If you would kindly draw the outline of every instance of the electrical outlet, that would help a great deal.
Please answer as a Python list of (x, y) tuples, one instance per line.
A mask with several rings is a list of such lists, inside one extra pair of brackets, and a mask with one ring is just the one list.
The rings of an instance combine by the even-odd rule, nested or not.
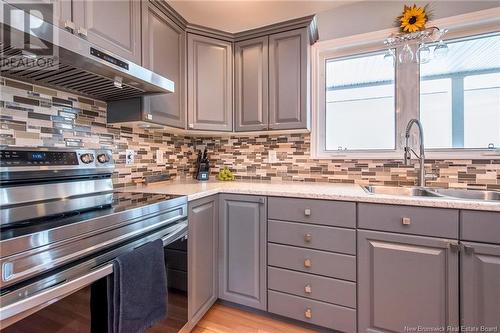
[(164, 151), (160, 150), (157, 150), (156, 153), (156, 159), (157, 165), (161, 165), (165, 163), (164, 160)]
[(135, 151), (131, 149), (128, 149), (127, 148), (125, 157), (126, 165), (133, 165), (135, 160)]
[(268, 153), (268, 163), (277, 163), (278, 161), (277, 156), (277, 152), (273, 150), (269, 150)]

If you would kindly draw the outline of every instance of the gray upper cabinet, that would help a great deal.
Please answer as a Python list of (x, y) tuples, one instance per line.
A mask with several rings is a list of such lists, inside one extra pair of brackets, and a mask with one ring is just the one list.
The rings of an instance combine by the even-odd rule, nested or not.
[(358, 231), (358, 332), (406, 332), (405, 327), (437, 327), (458, 326), (459, 303), (458, 296), (458, 246), (452, 246), (457, 242), (435, 238), (367, 231)]
[(213, 196), (189, 202), (189, 230), (188, 273), (189, 297), (188, 308), (190, 323), (196, 323), (217, 299), (218, 278), (217, 261), (218, 233), (218, 196)]
[(147, 96), (144, 100), (146, 112), (143, 113), (144, 120), (180, 128), (184, 128), (186, 119), (185, 110), (185, 98), (186, 94), (185, 79), (186, 75), (185, 70), (185, 33), (183, 29), (176, 24), (151, 3), (148, 1), (142, 1), (142, 52), (143, 66), (175, 82), (175, 92), (170, 94), (165, 94), (154, 96)]
[(269, 38), (269, 129), (290, 129), (307, 128), (308, 124), (308, 83), (309, 79), (308, 70), (308, 65), (309, 41), (307, 29), (299, 29), (271, 35)]
[(78, 35), (80, 27), (86, 29), (87, 37), (85, 37), (88, 41), (114, 53), (119, 56), (141, 65), (141, 1), (129, 0), (117, 1), (105, 0), (93, 0), (89, 1), (73, 0), (72, 4), (73, 20), (76, 27), (75, 31)]
[(461, 314), (462, 325), (470, 327), (500, 327), (500, 245), (494, 245), (463, 242), (463, 246), (464, 250), (461, 256)]
[(232, 131), (233, 126), (232, 113), (233, 113), (232, 100), (232, 75), (233, 71), (232, 64), (232, 43), (216, 39), (188, 33), (188, 59), (187, 63), (188, 77), (188, 129), (201, 130)]
[[(61, 28), (65, 29), (71, 27), (72, 13), (72, 5), (70, 0), (38, 0), (38, 1), (30, 3), (30, 9), (36, 9), (36, 11), (31, 11), (31, 15), (37, 16), (41, 18), (45, 21), (49, 22)], [(17, 0), (3, 0), (7, 3), (22, 10), (27, 10), (26, 7), (17, 7), (20, 5), (25, 4), (30, 2), (21, 2)], [(53, 6), (45, 6), (45, 4), (49, 4)]]
[(220, 196), (219, 253), (219, 298), (228, 301), (263, 310), (267, 309), (266, 291), (267, 287), (266, 278), (266, 198), (257, 196), (237, 195), (224, 194)]
[(235, 43), (235, 130), (240, 131), (266, 130), (268, 127), (268, 36), (265, 36)]

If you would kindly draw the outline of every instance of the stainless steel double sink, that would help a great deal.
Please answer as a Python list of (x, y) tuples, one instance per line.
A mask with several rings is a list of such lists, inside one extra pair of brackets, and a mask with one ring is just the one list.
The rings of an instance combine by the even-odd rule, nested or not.
[(427, 197), (447, 199), (460, 199), (467, 200), (490, 201), (496, 201), (500, 202), (500, 192), (495, 191), (479, 190), (453, 189), (422, 187), (402, 187), (380, 186), (362, 186), (365, 191), (370, 194), (379, 194), (414, 197)]

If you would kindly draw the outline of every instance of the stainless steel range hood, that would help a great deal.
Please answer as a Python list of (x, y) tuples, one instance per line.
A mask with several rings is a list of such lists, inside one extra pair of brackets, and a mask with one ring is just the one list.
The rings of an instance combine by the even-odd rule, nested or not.
[[(117, 100), (146, 95), (168, 93), (174, 92), (174, 82), (132, 62), (126, 60), (91, 43), (67, 31), (45, 22), (41, 25), (46, 29), (37, 29), (36, 34), (30, 29), (19, 28), (19, 24), (11, 24), (5, 21), (5, 11), (14, 8), (10, 5), (0, 0), (0, 25), (2, 36), (0, 43), (0, 67), (2, 76), (53, 88), (105, 101)], [(49, 49), (52, 54), (46, 55), (37, 51), (36, 46), (44, 45), (44, 50)], [(17, 46), (29, 39), (29, 52)], [(37, 66), (38, 61), (41, 65)]]

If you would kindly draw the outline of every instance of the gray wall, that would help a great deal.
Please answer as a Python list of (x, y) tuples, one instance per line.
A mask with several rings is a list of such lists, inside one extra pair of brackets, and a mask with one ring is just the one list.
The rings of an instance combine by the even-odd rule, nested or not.
[[(325, 40), (392, 28), (395, 18), (401, 14), (404, 4), (411, 5), (415, 2), (401, 1), (362, 1), (338, 7), (328, 11), (322, 12), (317, 14), (318, 26), (320, 40)], [(433, 11), (433, 18), (436, 19), (482, 10), (495, 7), (500, 7), (500, 1), (438, 1), (428, 2), (416, 1), (415, 3), (422, 6), (428, 3)]]

